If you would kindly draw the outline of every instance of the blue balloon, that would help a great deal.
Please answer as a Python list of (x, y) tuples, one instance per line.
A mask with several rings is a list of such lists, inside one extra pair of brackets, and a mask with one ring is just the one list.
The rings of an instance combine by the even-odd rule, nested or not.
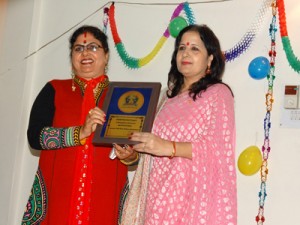
[(254, 79), (259, 80), (265, 78), (269, 73), (270, 69), (270, 65), (269, 60), (265, 57), (260, 56), (253, 59), (250, 63), (248, 67), (248, 72), (250, 76)]

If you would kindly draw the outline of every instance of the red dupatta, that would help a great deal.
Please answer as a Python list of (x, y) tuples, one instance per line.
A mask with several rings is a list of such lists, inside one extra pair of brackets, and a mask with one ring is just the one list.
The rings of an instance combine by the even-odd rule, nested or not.
[[(89, 216), (91, 193), (92, 180), (93, 146), (92, 144), (93, 134), (91, 136), (87, 137), (86, 142), (82, 147), (82, 149), (76, 153), (76, 160), (74, 182), (72, 193), (71, 207), (70, 214), (69, 225), (89, 225)], [(78, 77), (82, 81), (86, 84), (82, 105), (81, 116), (81, 124), (84, 124), (86, 117), (91, 109), (95, 107), (96, 104), (93, 91), (99, 83), (106, 82), (108, 77), (106, 75), (102, 75), (94, 79), (88, 80)]]

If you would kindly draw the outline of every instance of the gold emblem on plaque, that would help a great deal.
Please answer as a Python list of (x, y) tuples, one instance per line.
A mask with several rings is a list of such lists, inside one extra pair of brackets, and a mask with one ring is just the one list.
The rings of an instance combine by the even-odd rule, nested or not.
[(144, 97), (140, 92), (136, 91), (129, 91), (127, 92), (126, 92), (122, 95), (120, 97), (118, 101), (118, 106), (121, 111), (125, 113), (133, 113), (137, 111), (143, 106), (144, 102)]

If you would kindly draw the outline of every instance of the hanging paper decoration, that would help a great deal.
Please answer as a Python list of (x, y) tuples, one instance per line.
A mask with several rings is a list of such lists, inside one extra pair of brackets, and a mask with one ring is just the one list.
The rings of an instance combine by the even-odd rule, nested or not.
[(262, 5), (262, 7), (259, 11), (257, 18), (257, 21), (254, 22), (250, 28), (243, 37), (234, 47), (230, 49), (225, 51), (224, 54), (227, 62), (228, 61), (232, 61), (235, 59), (248, 49), (252, 43), (256, 36), (261, 26), (263, 18), (267, 10), (270, 6), (273, 0), (265, 0)]
[[(145, 65), (151, 61), (159, 51), (163, 45), (170, 35), (168, 28), (165, 31), (163, 35), (158, 42), (154, 48), (149, 54), (142, 58), (135, 58), (130, 56), (127, 52), (123, 43), (122, 42), (117, 30), (115, 20), (115, 8), (114, 3), (112, 3), (109, 10), (109, 20), (112, 34), (116, 49), (124, 64), (129, 68), (136, 69), (141, 67)], [(189, 25), (190, 24), (194, 24), (195, 20), (187, 2), (178, 5), (173, 14), (171, 18), (172, 21), (176, 16), (177, 18), (183, 9), (185, 13), (188, 18), (187, 17)]]
[(268, 81), (268, 90), (266, 96), (266, 113), (264, 121), (264, 143), (262, 147), (262, 153), (263, 159), (261, 168), (260, 172), (261, 178), (261, 182), (260, 189), (258, 197), (259, 197), (259, 207), (257, 216), (255, 218), (257, 225), (262, 225), (265, 221), (264, 212), (264, 208), (265, 200), (267, 195), (266, 188), (266, 184), (268, 172), (268, 162), (269, 154), (271, 150), (270, 144), (270, 140), (269, 135), (270, 135), (271, 121), (270, 122), (273, 100), (273, 82), (275, 78), (274, 74), (275, 70), (275, 65), (276, 49), (275, 51), (276, 44), (275, 39), (275, 35), (277, 31), (276, 24), (276, 1), (274, 1), (272, 5), (272, 21), (270, 25), (269, 34), (271, 38), (271, 45), (269, 53), (270, 61), (270, 72), (268, 76), (267, 75)]
[[(124, 45), (121, 40), (117, 31), (115, 20), (115, 8), (113, 2), (110, 7), (109, 14), (109, 20), (111, 28), (112, 35), (114, 40), (117, 51), (123, 62), (127, 67), (135, 69), (139, 68), (145, 65), (151, 61), (155, 56), (161, 48), (167, 39), (170, 35), (168, 27), (152, 51), (146, 56), (142, 58), (137, 58), (133, 57), (128, 54)], [(253, 23), (251, 27), (246, 33), (240, 41), (232, 48), (224, 52), (225, 57), (227, 62), (235, 59), (248, 49), (252, 43), (257, 34), (262, 22), (262, 18), (263, 18), (266, 12), (267, 6), (268, 8), (273, 0), (264, 0), (262, 7), (259, 11), (257, 21)], [(175, 18), (179, 16), (182, 10), (184, 12), (186, 17), (189, 25), (191, 24), (195, 24), (195, 21), (192, 10), (187, 2), (183, 2), (185, 3), (180, 3), (174, 11), (170, 21), (175, 20), (177, 22)], [(173, 36), (173, 37), (177, 37), (175, 31)]]
[[(142, 58), (136, 58), (129, 55), (126, 49), (119, 36), (116, 25), (115, 20), (115, 11), (114, 2), (110, 5), (109, 14), (109, 19), (111, 30), (115, 45), (116, 49), (124, 64), (129, 68), (136, 69), (141, 67), (147, 64), (155, 57), (166, 41), (170, 35), (169, 29), (167, 28), (153, 49), (149, 54)], [(260, 9), (255, 22), (251, 26), (238, 43), (228, 50), (224, 51), (224, 54), (226, 62), (229, 62), (234, 60), (246, 51), (250, 47), (254, 40), (257, 34), (260, 29), (262, 22), (268, 8), (274, 0), (264, 0), (261, 8)], [(284, 4), (283, 0), (277, 0), (277, 7), (279, 12), (280, 26), (283, 47), (290, 65), (296, 72), (300, 73), (300, 62), (298, 58), (294, 55), (287, 32), (285, 15)], [(193, 13), (188, 3), (184, 2), (185, 3), (180, 3), (174, 11), (170, 21), (174, 20), (177, 22), (175, 18), (177, 17), (181, 19), (180, 13), (184, 11), (185, 15), (188, 25), (195, 24), (195, 21)], [(175, 31), (173, 36), (173, 37), (177, 37)], [(176, 30), (176, 27), (171, 27)], [(106, 25), (104, 28), (106, 29)]]
[(277, 0), (277, 4), (279, 16), (279, 20), (281, 37), (282, 42), (284, 50), (290, 66), (297, 72), (300, 73), (300, 62), (298, 58), (295, 55), (291, 46), (290, 40), (288, 36), (287, 28), (286, 23), (285, 9), (284, 2), (283, 0)]
[(109, 16), (108, 15), (109, 8), (105, 7), (103, 11), (104, 12), (103, 15), (103, 31), (106, 35), (107, 34), (107, 30), (108, 20)]
[(184, 3), (183, 4), (183, 10), (185, 13), (186, 17), (188, 20), (188, 24), (195, 24), (196, 22), (195, 17), (194, 19), (194, 14), (191, 9), (188, 3), (186, 2)]

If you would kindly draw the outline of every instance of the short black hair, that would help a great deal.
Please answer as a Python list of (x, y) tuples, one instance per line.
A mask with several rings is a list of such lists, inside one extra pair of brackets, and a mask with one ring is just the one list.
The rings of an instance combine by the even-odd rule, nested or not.
[(107, 53), (109, 52), (108, 41), (107, 35), (97, 27), (88, 25), (84, 25), (75, 30), (73, 34), (71, 36), (69, 40), (70, 56), (71, 58), (72, 50), (72, 49), (79, 35), (86, 33), (86, 32), (91, 34), (98, 40), (99, 40), (102, 45), (103, 48), (105, 53)]

